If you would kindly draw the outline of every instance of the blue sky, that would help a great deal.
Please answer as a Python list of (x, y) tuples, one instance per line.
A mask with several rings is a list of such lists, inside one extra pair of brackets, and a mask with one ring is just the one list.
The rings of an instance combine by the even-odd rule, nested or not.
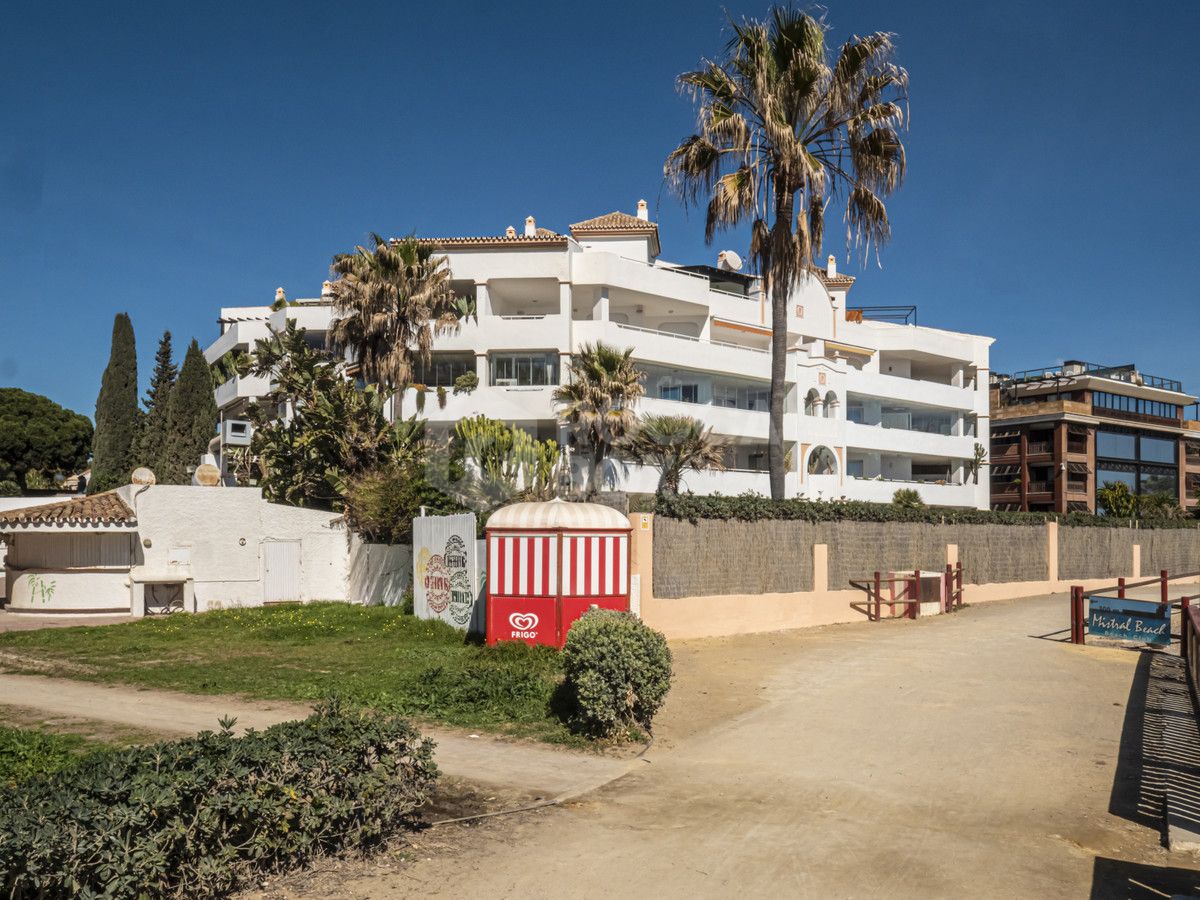
[[(705, 247), (701, 214), (686, 211), (662, 188), (661, 160), (694, 123), (691, 107), (674, 89), (673, 77), (724, 44), (725, 13), (762, 15), (767, 3), (690, 3), (353, 5), (292, 2), (241, 4), (28, 5), (7, 11), (0, 83), (0, 385), (32, 389), (91, 416), (115, 311), (130, 311), (137, 333), (143, 386), (160, 332), (169, 327), (180, 345), (214, 340), (218, 306), (267, 304), (280, 284), (291, 297), (316, 295), (331, 257), (376, 230), (391, 234), (498, 233), (530, 214), (552, 229), (647, 198), (661, 226), (666, 259), (709, 262), (723, 245), (744, 250), (737, 235)], [(1200, 143), (1194, 88), (1200, 68), (1191, 37), (1200, 26), (1200, 3), (845, 2), (827, 7), (837, 40), (854, 31), (893, 30), (912, 80), (908, 179), (891, 206), (895, 236), (878, 267), (845, 262), (840, 220), (827, 226), (842, 269), (860, 276), (850, 298), (858, 304), (917, 304), (921, 323), (994, 335), (993, 366), (1002, 372), (1076, 358), (1115, 364), (1133, 361), (1199, 390), (1200, 232), (1196, 175), (1188, 161)]]

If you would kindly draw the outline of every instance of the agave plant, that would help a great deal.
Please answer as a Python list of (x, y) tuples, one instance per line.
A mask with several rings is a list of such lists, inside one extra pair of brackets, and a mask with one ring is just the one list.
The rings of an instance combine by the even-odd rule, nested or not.
[(733, 35), (722, 56), (678, 77), (680, 88), (698, 104), (698, 128), (667, 157), (663, 174), (687, 204), (707, 198), (706, 239), (711, 241), (717, 230), (750, 223), (750, 260), (764, 277), (772, 306), (772, 367), (768, 456), (772, 497), (783, 499), (785, 455), (782, 424), (786, 366), (788, 295), (822, 249), (825, 209), (835, 199), (844, 199), (848, 244), (862, 249), (864, 256), (891, 237), (884, 199), (900, 186), (905, 168), (905, 151), (899, 135), (908, 85), (907, 73), (892, 62), (894, 46), (891, 34), (876, 33), (847, 40), (836, 54), (826, 45), (826, 22), (790, 8), (774, 7), (766, 21), (731, 22)]
[(698, 420), (689, 416), (645, 415), (620, 443), (620, 449), (637, 463), (657, 466), (660, 470), (658, 493), (678, 493), (684, 471), (721, 471), (725, 469), (725, 452), (728, 446), (726, 439), (715, 435)]

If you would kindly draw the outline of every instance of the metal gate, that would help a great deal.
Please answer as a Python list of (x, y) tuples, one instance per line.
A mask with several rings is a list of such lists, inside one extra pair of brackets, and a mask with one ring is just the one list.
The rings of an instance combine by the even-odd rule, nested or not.
[(263, 603), (277, 602), (299, 601), (301, 597), (301, 541), (265, 541), (260, 545), (263, 564)]

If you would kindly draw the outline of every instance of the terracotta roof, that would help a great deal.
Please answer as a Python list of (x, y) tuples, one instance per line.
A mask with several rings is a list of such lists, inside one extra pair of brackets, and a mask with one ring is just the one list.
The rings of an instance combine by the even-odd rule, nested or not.
[(114, 525), (119, 526), (136, 525), (136, 519), (133, 511), (120, 497), (115, 490), (77, 498), (57, 503), (21, 508), (0, 512), (0, 525)]
[(814, 265), (810, 265), (809, 270), (812, 274), (816, 275), (822, 282), (828, 285), (849, 286), (855, 283), (856, 279), (852, 276), (838, 273), (831, 277), (827, 274), (827, 270)]
[(539, 228), (534, 236), (526, 236), (522, 234), (510, 237), (504, 235), (444, 237), (438, 238), (423, 238), (419, 241), (441, 249), (459, 247), (504, 247), (525, 246), (546, 247), (557, 246), (566, 247), (567, 237), (547, 229)]
[(573, 224), (569, 228), (574, 236), (597, 236), (630, 234), (648, 236), (652, 242), (651, 255), (656, 256), (661, 252), (661, 248), (657, 224), (620, 211), (615, 211)]
[(620, 211), (613, 212), (572, 224), (570, 228), (573, 233), (577, 231), (592, 232), (618, 232), (631, 231), (642, 232), (657, 231), (657, 224)]

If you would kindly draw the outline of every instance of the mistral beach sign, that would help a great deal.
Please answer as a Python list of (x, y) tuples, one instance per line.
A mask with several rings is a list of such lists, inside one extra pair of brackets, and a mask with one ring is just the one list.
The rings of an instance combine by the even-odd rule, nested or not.
[(1089, 633), (1096, 636), (1161, 645), (1169, 645), (1171, 638), (1171, 605), (1148, 601), (1141, 601), (1110, 597), (1092, 596), (1089, 601), (1088, 624)]

